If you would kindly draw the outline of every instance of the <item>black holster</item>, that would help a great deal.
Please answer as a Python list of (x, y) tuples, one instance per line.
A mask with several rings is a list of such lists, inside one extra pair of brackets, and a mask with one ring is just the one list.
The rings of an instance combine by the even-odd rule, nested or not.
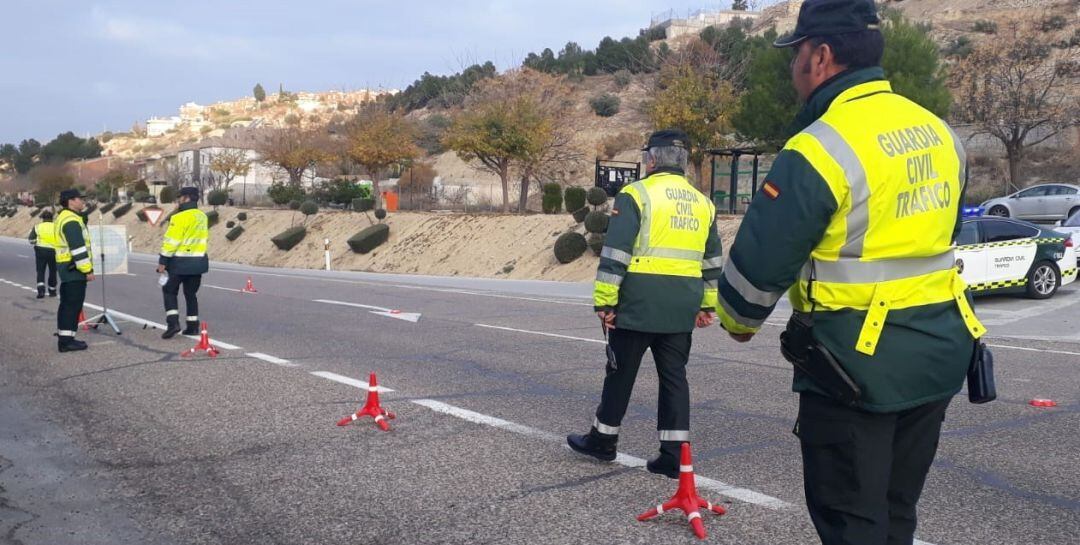
[(791, 363), (833, 398), (848, 406), (856, 406), (861, 398), (861, 390), (827, 348), (813, 338), (813, 320), (810, 314), (795, 312), (789, 321), (786, 330), (780, 334), (781, 352), (785, 359)]
[(974, 404), (987, 403), (996, 399), (996, 386), (993, 374), (993, 355), (989, 348), (983, 343), (976, 340), (974, 349), (967, 375), (967, 384), (969, 401)]

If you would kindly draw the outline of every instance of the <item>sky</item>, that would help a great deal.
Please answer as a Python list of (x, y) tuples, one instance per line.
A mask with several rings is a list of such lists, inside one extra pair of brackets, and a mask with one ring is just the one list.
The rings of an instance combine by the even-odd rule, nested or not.
[(684, 15), (690, 10), (727, 8), (731, 1), (635, 0), (441, 0), (316, 0), (208, 1), (126, 0), (104, 1), (66, 0), (2, 0), (4, 15), (0, 43), (0, 144), (34, 137), (43, 143), (68, 130), (85, 137), (108, 130), (120, 132), (150, 117), (176, 115), (179, 105), (191, 101), (202, 104), (248, 96), (257, 82), (271, 94), (282, 84), (288, 91), (313, 91), (404, 88), (424, 72), (447, 75), (473, 63), (491, 60), (501, 69), (519, 65), (527, 53), (549, 47), (557, 52), (569, 40), (591, 50), (605, 36), (635, 36), (654, 16), (671, 9)]

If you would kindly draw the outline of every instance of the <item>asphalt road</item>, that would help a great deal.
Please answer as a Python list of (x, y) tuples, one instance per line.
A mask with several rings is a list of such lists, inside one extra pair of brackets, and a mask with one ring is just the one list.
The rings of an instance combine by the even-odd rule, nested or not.
[[(0, 240), (0, 544), (177, 543), (221, 544), (492, 543), (694, 543), (684, 518), (673, 512), (643, 524), (634, 517), (674, 493), (674, 482), (645, 472), (641, 464), (655, 453), (656, 375), (644, 365), (624, 427), (618, 462), (606, 465), (581, 459), (563, 447), (563, 435), (588, 429), (602, 382), (603, 346), (586, 285), (277, 270), (219, 264), (204, 278), (200, 314), (224, 349), (218, 358), (178, 356), (196, 341), (184, 338), (163, 341), (147, 323), (165, 322), (151, 256), (133, 256), (129, 276), (108, 277), (109, 306), (119, 312), (123, 333), (79, 332), (92, 348), (79, 355), (55, 353), (55, 299), (34, 300), (31, 249), (22, 241)], [(1080, 532), (1080, 314), (1076, 288), (1069, 287), (1044, 303), (1000, 296), (978, 302), (995, 345), (1000, 400), (985, 406), (970, 405), (960, 394), (949, 411), (939, 453), (920, 504), (919, 540), (934, 544), (1074, 543)], [(779, 357), (776, 324), (748, 344), (735, 345), (716, 328), (697, 332), (689, 373), (693, 394), (692, 429), (699, 493), (728, 507), (727, 516), (704, 515), (710, 543), (803, 544), (816, 540), (803, 504), (798, 444), (792, 433), (797, 397), (790, 391), (790, 366)], [(368, 373), (377, 371), (384, 406), (397, 414), (386, 433), (368, 419), (337, 428), (336, 421), (361, 407)], [(87, 302), (101, 305), (100, 283), (92, 283)], [(1054, 409), (1027, 405), (1035, 397), (1057, 400)], [(250, 275), (258, 294), (239, 293)], [(787, 312), (781, 307), (770, 323), (782, 324)]]

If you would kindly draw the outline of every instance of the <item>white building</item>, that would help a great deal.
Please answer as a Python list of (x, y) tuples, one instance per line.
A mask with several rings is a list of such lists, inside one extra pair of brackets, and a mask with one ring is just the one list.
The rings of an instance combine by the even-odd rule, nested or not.
[(722, 10), (699, 10), (688, 14), (686, 18), (677, 18), (675, 12), (671, 11), (653, 18), (650, 28), (663, 28), (666, 32), (666, 38), (671, 39), (690, 34), (697, 35), (706, 28), (712, 26), (724, 27), (737, 19), (753, 21), (760, 17), (760, 12), (750, 11)]
[(169, 131), (175, 129), (182, 121), (180, 117), (176, 116), (172, 116), (167, 118), (150, 118), (146, 123), (147, 136), (152, 137), (160, 136), (165, 134)]

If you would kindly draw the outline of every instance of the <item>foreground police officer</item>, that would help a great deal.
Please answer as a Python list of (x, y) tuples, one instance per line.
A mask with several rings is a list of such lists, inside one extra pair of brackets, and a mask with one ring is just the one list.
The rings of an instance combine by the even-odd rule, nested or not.
[(77, 189), (70, 189), (60, 192), (60, 204), (62, 208), (55, 223), (54, 235), (55, 241), (55, 258), (60, 280), (60, 299), (57, 318), (58, 347), (60, 352), (85, 350), (88, 344), (74, 339), (78, 326), (78, 320), (85, 299), (87, 282), (94, 280), (91, 245), (89, 234), (81, 214), (85, 207), (84, 198)]
[(965, 177), (965, 153), (958, 138), (940, 118), (893, 91), (879, 65), (884, 46), (875, 7), (871, 0), (807, 0), (802, 6), (795, 31), (774, 45), (793, 48), (791, 70), (798, 96), (806, 103), (796, 118), (801, 131), (787, 142), (750, 206), (734, 242), (719, 283), (720, 322), (738, 341), (746, 341), (757, 331), (787, 288), (794, 312), (780, 343), (785, 356), (796, 365), (793, 388), (801, 397), (796, 431), (802, 447), (806, 499), (810, 515), (823, 544), (911, 544), (916, 526), (916, 505), (935, 454), (946, 408), (963, 383), (976, 338), (985, 332), (973, 314), (965, 285), (954, 266), (952, 242), (959, 227), (959, 210)]
[(48, 295), (54, 298), (57, 294), (57, 287), (55, 226), (53, 222), (53, 212), (46, 210), (41, 212), (40, 217), (42, 221), (33, 228), (29, 235), (30, 244), (34, 246), (36, 271), (37, 293), (37, 299), (45, 298), (46, 290), (46, 271), (48, 278)]
[(688, 139), (683, 131), (665, 130), (652, 134), (644, 151), (647, 177), (626, 187), (616, 196), (594, 286), (594, 306), (609, 336), (609, 368), (592, 428), (587, 435), (571, 435), (566, 439), (573, 450), (608, 462), (615, 459), (620, 424), (626, 411), (641, 360), (646, 350), (651, 349), (660, 379), (657, 428), (659, 432), (660, 455), (646, 465), (649, 471), (678, 479), (680, 444), (689, 440), (689, 390), (685, 369), (691, 347), (691, 331), (714, 323), (717, 285), (721, 264), (721, 245), (715, 226), (715, 206), (686, 180), (684, 173), (688, 162)]
[(167, 327), (161, 338), (168, 339), (181, 332), (179, 324), (178, 293), (182, 285), (185, 299), (186, 327), (181, 334), (194, 335), (199, 334), (199, 324), (197, 292), (201, 284), (201, 276), (208, 271), (207, 243), (208, 237), (208, 222), (206, 214), (198, 210), (199, 190), (194, 187), (184, 187), (179, 191), (178, 207), (169, 219), (169, 226), (163, 238), (159, 259), (158, 273), (168, 272), (168, 279), (163, 288)]

